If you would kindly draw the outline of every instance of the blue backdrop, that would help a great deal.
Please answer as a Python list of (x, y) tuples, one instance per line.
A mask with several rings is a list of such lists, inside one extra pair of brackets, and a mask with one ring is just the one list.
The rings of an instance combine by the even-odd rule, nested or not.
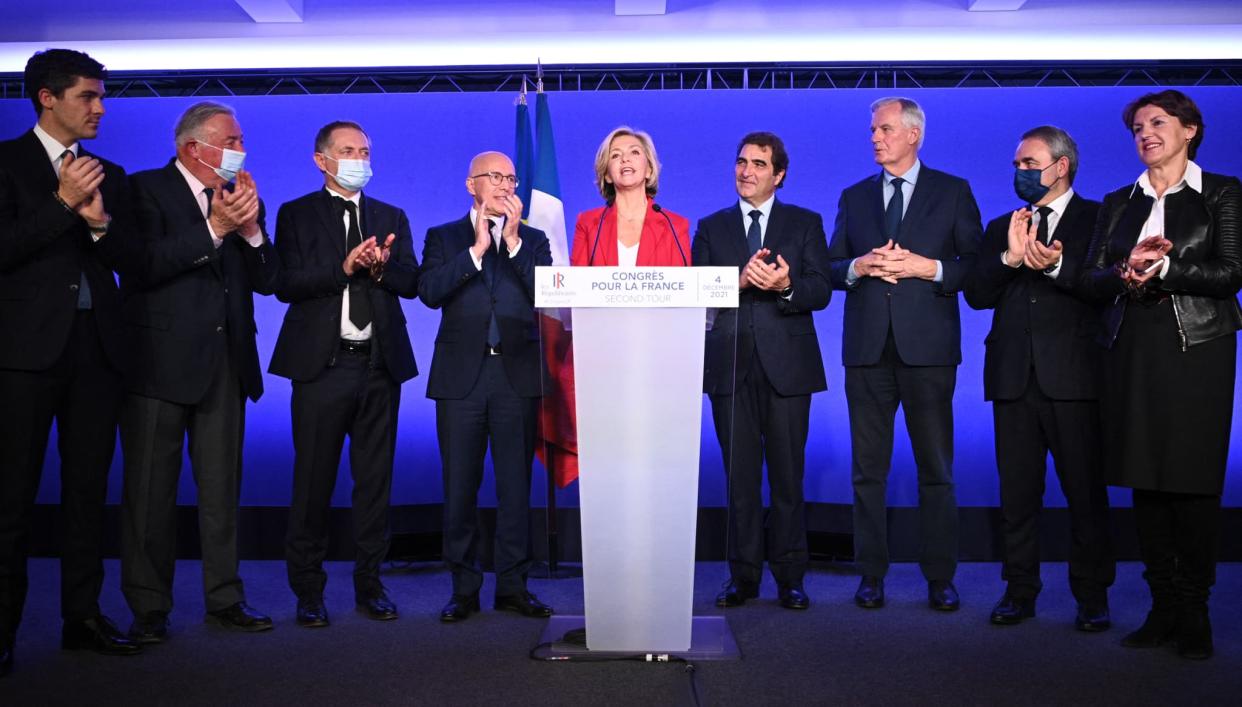
[[(781, 199), (822, 212), (830, 235), (840, 190), (875, 171), (868, 139), (869, 103), (889, 91), (748, 90), (728, 91), (556, 93), (550, 96), (563, 193), (570, 230), (576, 213), (601, 203), (593, 185), (592, 161), (599, 139), (623, 122), (652, 133), (663, 165), (659, 202), (693, 221), (734, 201), (732, 168), (737, 138), (754, 129), (772, 130), (784, 137), (792, 159)], [(323, 185), (311, 159), (314, 131), (332, 119), (353, 119), (364, 125), (373, 141), (375, 176), (367, 193), (407, 209), (419, 253), (425, 228), (461, 217), (470, 207), (464, 184), (468, 159), (485, 148), (513, 152), (513, 93), (241, 97), (232, 99), (245, 132), (249, 161), (267, 205), (271, 233), (278, 205)], [(923, 105), (929, 118), (922, 157), (926, 164), (970, 179), (985, 221), (1017, 206), (1011, 187), (1011, 160), (1021, 131), (1050, 122), (1066, 129), (1078, 140), (1082, 159), (1075, 189), (1092, 199), (1135, 179), (1142, 169), (1120, 116), (1122, 106), (1146, 88), (987, 88), (906, 91)], [(991, 314), (970, 311), (963, 302), (963, 353), (956, 395), (956, 477), (960, 505), (998, 505), (990, 406), (982, 398), (983, 341)], [(814, 397), (805, 490), (809, 501), (850, 503), (849, 440), (840, 361), (841, 293), (835, 293), (830, 306), (816, 318), (830, 389)], [(288, 505), (292, 459), (288, 381), (268, 375), (264, 398), (248, 407), (242, 503), (248, 505)], [(89, 147), (133, 171), (161, 166), (173, 155), (172, 126), (178, 114), (195, 100), (187, 98), (109, 100), (101, 134)], [(421, 376), (403, 386), (393, 501), (396, 505), (442, 501), (433, 408)], [(1242, 134), (1242, 87), (1187, 88), (1204, 113), (1207, 127), (1198, 162), (1209, 171), (1242, 176), (1242, 142), (1221, 137)], [(703, 505), (724, 506), (723, 471), (705, 403), (700, 500)], [(917, 501), (913, 462), (899, 417), (890, 503), (913, 506)], [(439, 313), (411, 301), (405, 307), (419, 367), (428, 370)], [(271, 297), (256, 299), (260, 356), (266, 367), (286, 307)], [(33, 107), (24, 100), (0, 100), (0, 136), (13, 137), (34, 124)], [(38, 498), (40, 504), (59, 501), (58, 459), (52, 446)], [(1242, 506), (1242, 457), (1234, 444), (1224, 504)], [(111, 503), (120, 501), (120, 446), (108, 489)], [(347, 464), (333, 498), (336, 505), (349, 505)], [(195, 501), (188, 467), (182, 479), (180, 502)], [(542, 506), (544, 475), (537, 467), (531, 499)], [(573, 486), (558, 495), (561, 505), (577, 505)], [(1050, 476), (1048, 504), (1064, 504)], [(1129, 493), (1113, 489), (1113, 502), (1128, 506)], [(484, 482), (483, 502), (493, 503), (490, 480)]]

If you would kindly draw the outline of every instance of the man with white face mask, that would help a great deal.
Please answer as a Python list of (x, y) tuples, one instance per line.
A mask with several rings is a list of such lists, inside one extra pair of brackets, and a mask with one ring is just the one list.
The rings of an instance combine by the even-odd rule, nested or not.
[(322, 566), (326, 553), (331, 499), (346, 435), (350, 440), (350, 467), (353, 480), (353, 528), (356, 551), (353, 579), (357, 609), (373, 620), (397, 619), (397, 610), (380, 583), (379, 568), (388, 551), (388, 511), (401, 383), (418, 375), (400, 300), (417, 296), (418, 272), (408, 220), (404, 211), (362, 193), (371, 175), (369, 138), (358, 123), (336, 120), (317, 131), (313, 160), (323, 175), (323, 187), (281, 206), (277, 217), (276, 244), (284, 269), (277, 296), (289, 305), (268, 371), (292, 380), (292, 424), (295, 454), (292, 501), (285, 550), (290, 585), (297, 598), (297, 623), (306, 627), (328, 626), (329, 617), (322, 597), (327, 578)]
[(263, 392), (256, 343), (252, 293), (272, 294), (280, 271), (276, 253), (264, 230), (264, 212), (253, 177), (242, 169), (245, 153), (243, 135), (232, 107), (205, 101), (185, 110), (174, 129), (177, 154), (165, 167), (133, 174), (131, 181), (137, 234), (131, 265), (121, 272), (128, 340), (134, 352), (127, 373), (128, 396), (122, 413), (121, 430), (124, 465), (122, 586), (135, 619), (129, 635), (143, 643), (158, 643), (167, 637), (176, 546), (175, 527), (177, 489), (186, 434), (197, 492), (205, 601), (209, 620), (243, 632), (271, 629), (271, 619), (247, 606), (238, 572), (237, 527), (245, 398), (257, 400)]

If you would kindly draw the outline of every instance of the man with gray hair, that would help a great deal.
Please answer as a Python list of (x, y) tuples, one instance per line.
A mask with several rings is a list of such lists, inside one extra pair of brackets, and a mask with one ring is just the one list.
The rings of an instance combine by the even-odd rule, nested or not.
[(129, 342), (133, 349), (121, 422), (124, 468), (122, 590), (135, 617), (129, 636), (144, 643), (162, 642), (167, 636), (176, 548), (175, 531), (176, 497), (186, 435), (197, 491), (203, 579), (208, 619), (229, 628), (253, 632), (272, 628), (271, 619), (247, 606), (238, 572), (237, 525), (245, 399), (258, 400), (263, 390), (256, 346), (252, 293), (272, 294), (280, 271), (275, 251), (264, 229), (264, 212), (253, 177), (243, 169), (245, 152), (242, 130), (231, 107), (203, 101), (186, 110), (175, 127), (176, 156), (164, 167), (132, 174), (133, 209), (138, 231), (131, 265), (122, 274)]
[(1004, 549), (1002, 576), (1008, 587), (990, 615), (991, 623), (1011, 626), (1035, 615), (1035, 600), (1040, 591), (1038, 528), (1049, 452), (1052, 456), (1069, 511), (1071, 527), (1069, 583), (1078, 604), (1075, 625), (1081, 631), (1098, 632), (1111, 626), (1106, 593), (1116, 576), (1108, 520), (1108, 503), (1100, 459), (1099, 379), (1102, 353), (1093, 336), (1100, 324), (1099, 308), (1075, 296), (1074, 288), (1092, 237), (1100, 204), (1080, 197), (1071, 187), (1078, 168), (1077, 146), (1066, 132), (1053, 126), (1041, 126), (1025, 132), (1013, 158), (1015, 193), (1028, 206), (995, 218), (987, 227), (975, 268), (963, 291), (967, 301), (975, 309), (994, 309), (992, 328), (985, 342), (984, 395), (993, 405)]
[(958, 516), (952, 476), (953, 430), (952, 401), (961, 353), (957, 295), (973, 265), (981, 228), (978, 208), (967, 181), (923, 165), (917, 156), (924, 137), (925, 116), (917, 103), (907, 98), (885, 98), (872, 103), (871, 139), (875, 160), (883, 169), (842, 192), (829, 251), (834, 288), (846, 290), (842, 347), (851, 434), (855, 556), (863, 575), (854, 599), (861, 608), (878, 608), (884, 605), (883, 579), (889, 567), (886, 502), (896, 409), (902, 406), (917, 468), (921, 540), (920, 568), (928, 582), (928, 602), (934, 610), (955, 611), (961, 603), (952, 582), (957, 562)]

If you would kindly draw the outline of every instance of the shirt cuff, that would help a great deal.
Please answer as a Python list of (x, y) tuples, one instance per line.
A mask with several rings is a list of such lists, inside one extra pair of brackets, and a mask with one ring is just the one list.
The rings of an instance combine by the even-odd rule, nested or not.
[(482, 262), (481, 258), (475, 256), (472, 248), (468, 248), (468, 253), (478, 271), (482, 271)]
[(519, 239), (517, 244), (514, 248), (509, 251), (509, 257), (511, 258), (515, 257), (520, 250), (522, 243), (521, 239)]
[(933, 282), (937, 283), (941, 283), (943, 280), (943, 266), (940, 260), (935, 261), (936, 265), (936, 270)]
[(213, 243), (214, 247), (218, 249), (223, 243), (223, 238), (218, 236), (213, 229), (209, 220), (207, 219), (206, 224), (208, 231)]
[(264, 239), (262, 231), (259, 231), (257, 234), (251, 237), (243, 237), (251, 247), (257, 248), (263, 245)]
[(1159, 271), (1159, 277), (1162, 279), (1166, 278), (1170, 265), (1171, 261), (1168, 255), (1163, 256), (1163, 263)]
[(1021, 268), (1023, 264), (1020, 261), (1019, 264), (1015, 266), (1009, 264), (1007, 259), (1008, 253), (1007, 248), (1000, 256), (1002, 264), (1012, 269), (1017, 269)]
[(852, 287), (857, 282), (860, 277), (855, 270), (855, 264), (857, 259), (853, 259), (850, 263), (846, 276), (846, 285)]
[(1061, 271), (1064, 256), (1062, 254), (1058, 259), (1054, 266), (1047, 270), (1045, 270), (1045, 273), (1049, 278), (1056, 279)]

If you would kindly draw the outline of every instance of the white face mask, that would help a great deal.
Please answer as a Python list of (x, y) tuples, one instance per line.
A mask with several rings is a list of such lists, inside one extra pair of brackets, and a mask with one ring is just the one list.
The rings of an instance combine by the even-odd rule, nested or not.
[(219, 176), (227, 182), (233, 181), (236, 177), (237, 173), (243, 169), (246, 155), (246, 153), (226, 148), (220, 148), (209, 143), (199, 141), (197, 144), (201, 145), (205, 145), (221, 151), (222, 155), (221, 164), (219, 167), (212, 167), (201, 160), (198, 160), (200, 163), (211, 168)]
[(373, 175), (372, 169), (369, 160), (353, 159), (336, 159), (321, 153), (324, 158), (337, 162), (338, 166), (337, 173), (333, 176), (337, 183), (344, 189), (355, 192), (363, 189)]

